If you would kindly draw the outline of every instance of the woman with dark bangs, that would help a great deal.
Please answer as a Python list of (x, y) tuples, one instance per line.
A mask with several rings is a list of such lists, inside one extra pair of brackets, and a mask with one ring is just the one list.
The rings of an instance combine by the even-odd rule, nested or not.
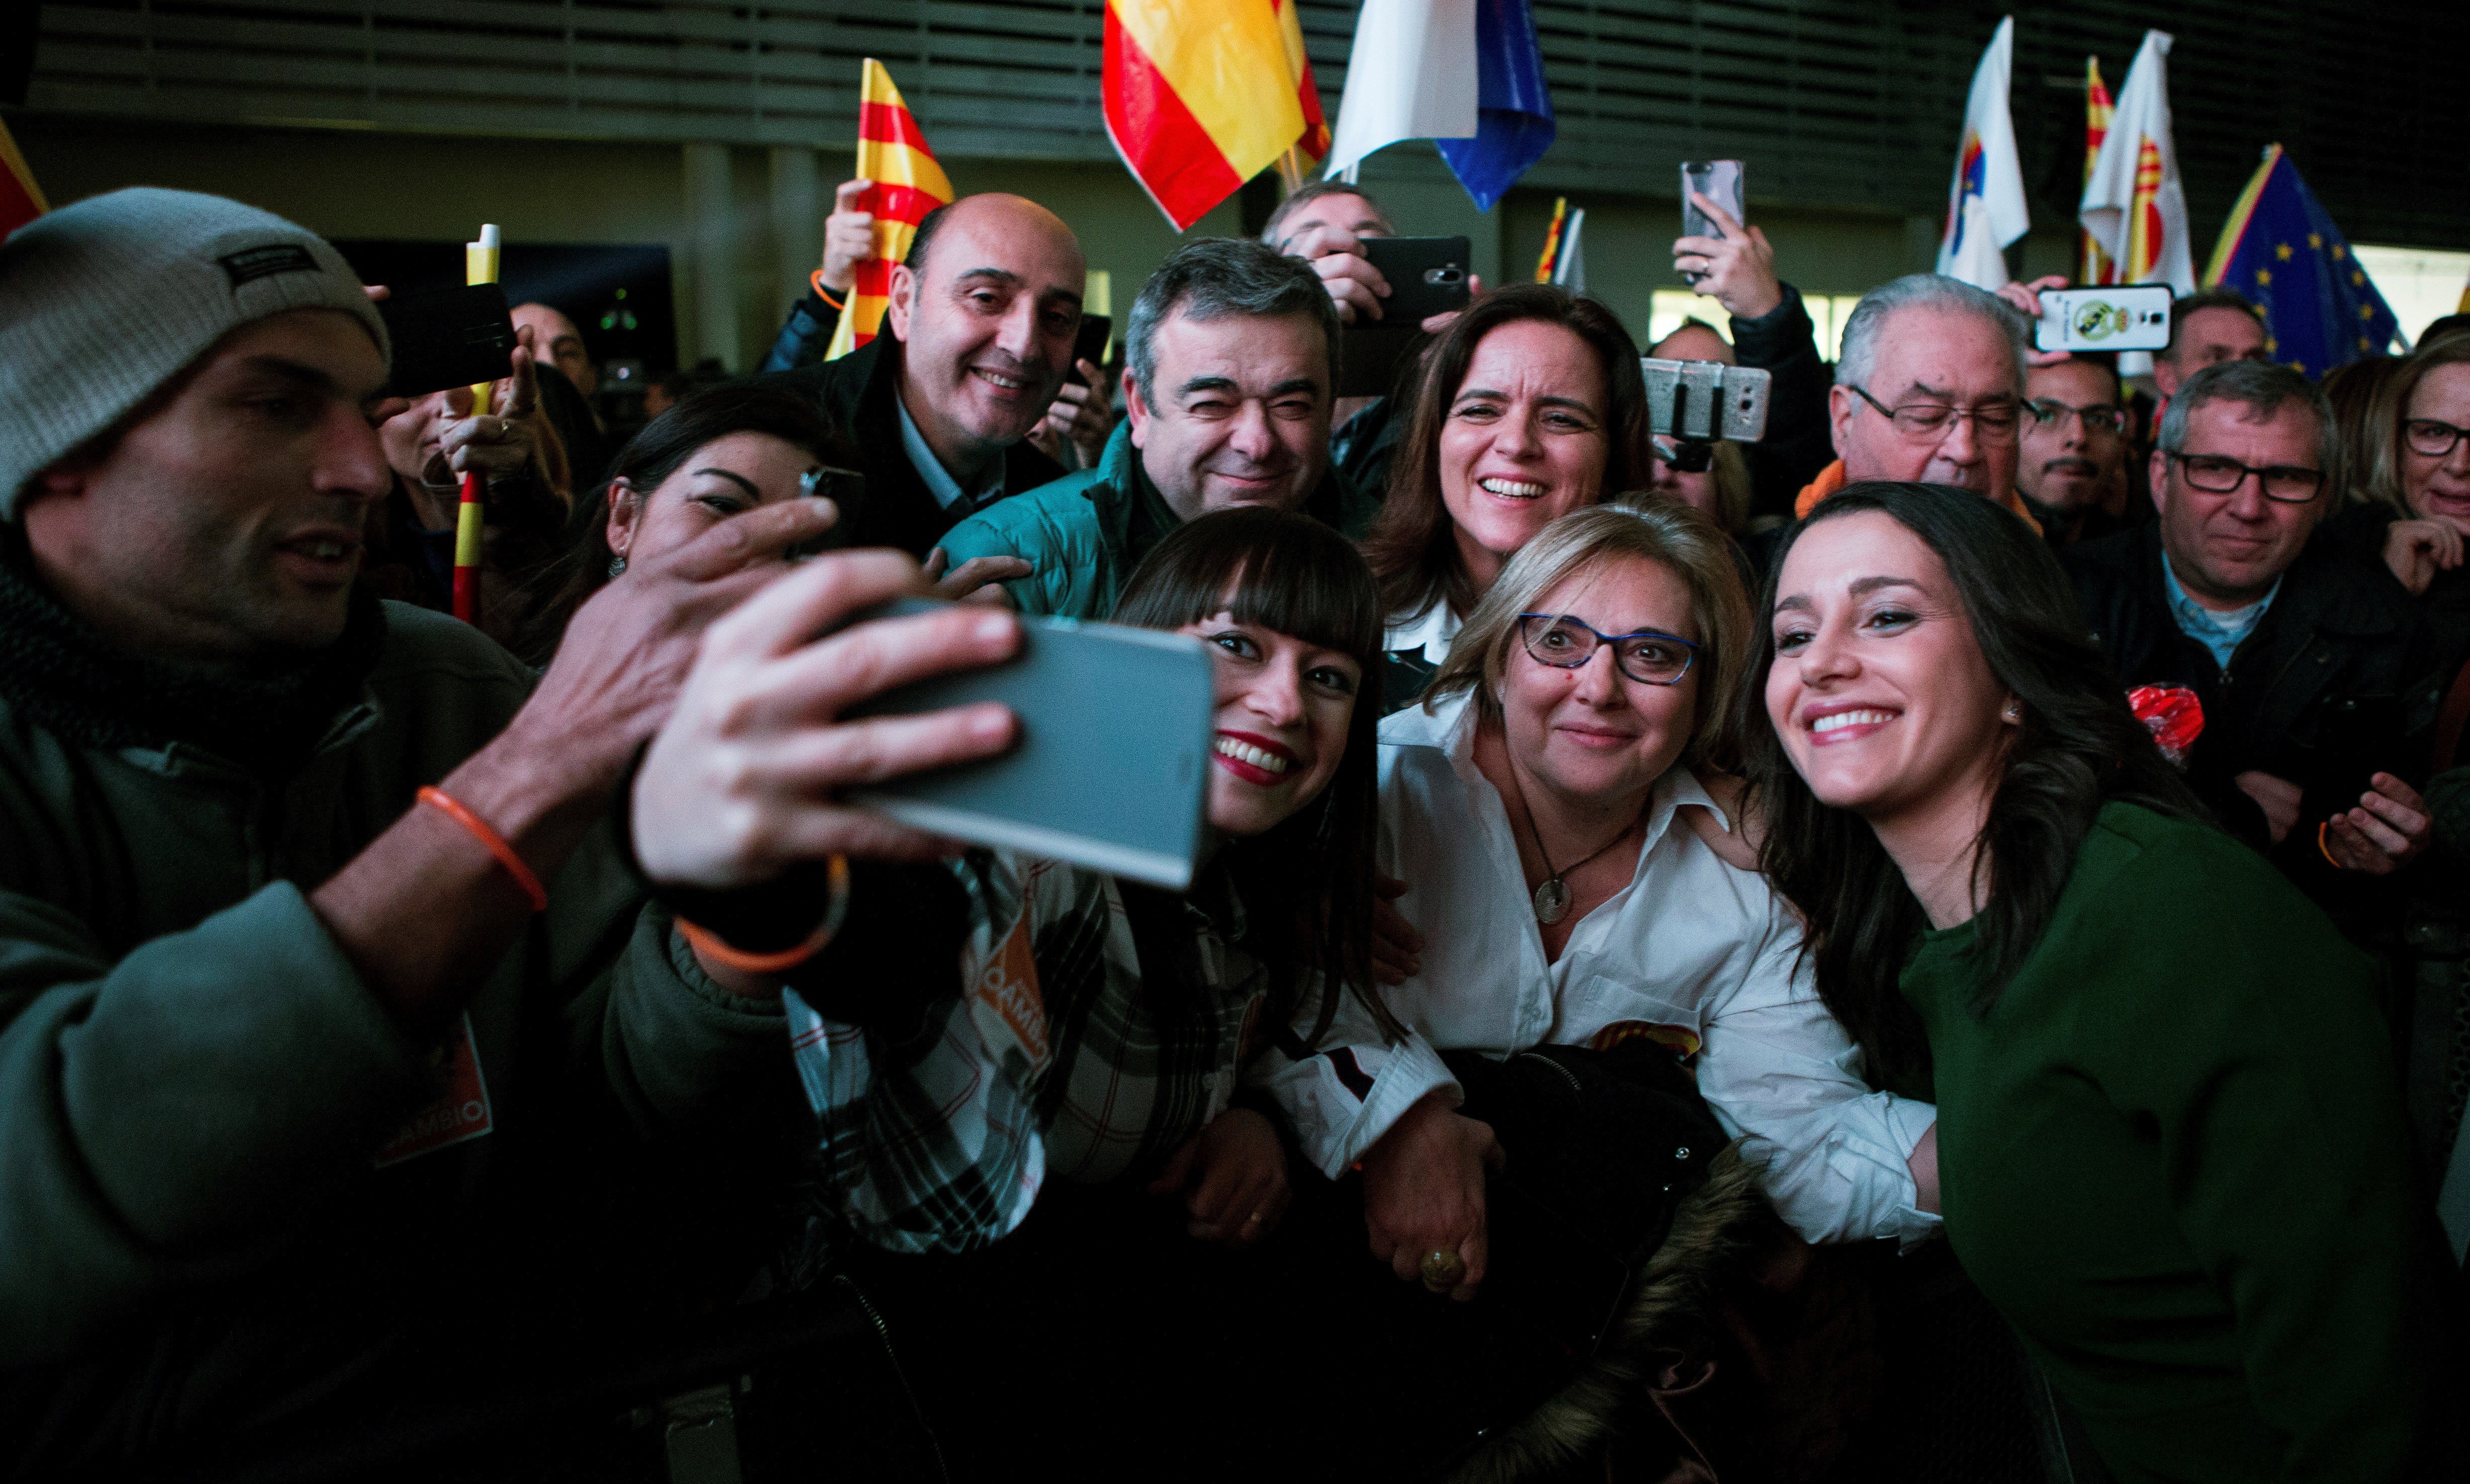
[[(1210, 515), (1177, 529), (1134, 573), (1114, 621), (1192, 635), (1213, 649), (1218, 681), (1208, 802), (1209, 854), (1181, 896), (1063, 864), (1002, 851), (973, 851), (956, 867), (969, 903), (959, 986), (924, 1012), (942, 1035), (897, 1045), (827, 1022), (792, 999), (800, 1062), (824, 1123), (825, 1185), (843, 1218), (877, 1247), (909, 1252), (967, 1250), (1005, 1236), (1026, 1217), (1048, 1172), (1079, 1186), (1142, 1182), (1157, 1196), (1180, 1194), (1191, 1236), (1241, 1249), (1275, 1227), (1290, 1199), (1285, 1149), (1248, 1091), (1278, 1080), (1335, 1077), (1324, 1057), (1295, 1064), (1272, 1047), (1293, 1021), (1324, 1027), (1337, 1007), (1325, 984), (1369, 985), (1376, 711), (1358, 699), (1379, 658), (1380, 614), (1369, 571), (1342, 537), (1305, 517), (1255, 508)], [(885, 1163), (883, 1150), (922, 1141), (938, 1152)], [(882, 1187), (888, 1168), (898, 1169), (900, 1190)], [(921, 1117), (946, 1125), (921, 1138)]]
[[(1377, 708), (1362, 693), (1379, 660), (1380, 609), (1369, 570), (1342, 536), (1301, 515), (1252, 508), (1205, 515), (1172, 533), (1134, 572), (1113, 621), (1191, 635), (1212, 649), (1217, 677), (1205, 860), (1180, 896), (1054, 861), (976, 850), (953, 866), (967, 896), (959, 980), (916, 1021), (857, 1028), (824, 1021), (793, 995), (787, 1007), (800, 1068), (820, 1112), (824, 1222), (862, 1237), (836, 1256), (886, 1320), (956, 1478), (1013, 1471), (1031, 1432), (1070, 1438), (1076, 1478), (1191, 1476), (1241, 1445), (1202, 1420), (1278, 1437), (1270, 1417), (1233, 1418), (1208, 1379), (1252, 1375), (1240, 1358), (1279, 1284), (1268, 1254), (1245, 1253), (1275, 1229), (1291, 1199), (1288, 1149), (1268, 1115), (1274, 1087), (1343, 1093), (1328, 1058), (1291, 1059), (1331, 1021), (1338, 985), (1369, 988)], [(933, 971), (923, 946), (906, 965), (917, 980)]]

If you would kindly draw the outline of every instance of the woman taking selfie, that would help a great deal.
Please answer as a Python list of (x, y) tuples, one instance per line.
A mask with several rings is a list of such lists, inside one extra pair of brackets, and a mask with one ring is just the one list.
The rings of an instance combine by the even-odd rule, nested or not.
[(1789, 534), (1770, 591), (1764, 644), (1743, 707), (1751, 784), (1768, 825), (1762, 864), (1807, 921), (1819, 990), (1893, 1086), (1935, 1099), (1946, 1230), (1969, 1277), (2020, 1333), (2122, 1481), (2412, 1478), (2430, 1411), (2444, 1274), (2412, 1173), (2372, 967), (2266, 862), (2203, 823), (2088, 640), (2059, 567), (2026, 525), (1971, 494), (1932, 485), (1869, 483), (1847, 487)]
[[(1475, 611), (1425, 702), (1383, 723), (1381, 868), (1410, 884), (1396, 910), (1424, 935), (1387, 1004), (1415, 1033), (1354, 1100), (1318, 1095), (1288, 1108), (1308, 1157), (1334, 1178), (1360, 1161), (1373, 1254), (1406, 1278), (1457, 1264), (1461, 1297), (1486, 1277), (1485, 1166), (1495, 1130), (1457, 1108), (1494, 1063), (1536, 1047), (1660, 1050), (1666, 1063), (1694, 1057), (1694, 1087), (1764, 1170), (1765, 1191), (1806, 1240), (1922, 1239), (1937, 1229), (1923, 1138), (1936, 1115), (1928, 1105), (1872, 1092), (1856, 1076), (1854, 1050), (1811, 988), (1797, 924), (1726, 830), (1732, 805), (1700, 781), (1711, 758), (1731, 753), (1732, 705), (1748, 641), (1748, 606), (1721, 531), (1679, 503), (1658, 499), (1578, 511), (1552, 523), (1518, 553)], [(1347, 1023), (1323, 1041), (1323, 1053), (1374, 1066), (1383, 1037), (1347, 1049)], [(1512, 1148), (1513, 1170), (1535, 1157)]]
[(1643, 487), (1650, 479), (1649, 426), (1638, 349), (1615, 314), (1599, 304), (1548, 285), (1516, 285), (1477, 298), (1424, 357), (1383, 510), (1364, 544), (1388, 618), (1384, 646), (1394, 671), (1384, 681), (1385, 710), (1410, 702), (1447, 658), (1458, 627), (1516, 551), (1551, 521), (1617, 491)]

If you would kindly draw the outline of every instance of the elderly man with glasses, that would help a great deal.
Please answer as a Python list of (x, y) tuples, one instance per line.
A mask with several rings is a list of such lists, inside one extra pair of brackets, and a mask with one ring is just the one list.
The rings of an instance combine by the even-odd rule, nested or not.
[(2183, 383), (2162, 423), (2149, 475), (2157, 518), (2141, 528), (2071, 547), (2062, 554), (2094, 635), (2125, 684), (2187, 686), (2202, 706), (2204, 727), (2186, 758), (2190, 778), (2226, 824), (2265, 848), (2353, 934), (2371, 937), (2388, 897), (2359, 878), (2397, 871), (2426, 847), (2431, 824), (2421, 799), (2405, 778), (2424, 756), (2433, 709), (2408, 682), (2424, 671), (2423, 635), (2406, 592), (2380, 563), (2317, 532), (2332, 497), (2326, 471), (2334, 467), (2334, 426), (2322, 391), (2295, 370), (2235, 359), (2200, 370)]
[(2018, 439), (2025, 418), (2027, 327), (2021, 314), (1996, 296), (1942, 274), (1913, 274), (1891, 281), (1866, 293), (1847, 320), (1829, 409), (1837, 459), (1799, 494), (1794, 512), (1802, 516), (1848, 482), (1881, 479), (1930, 482), (1970, 489), (2033, 522), (2016, 488)]

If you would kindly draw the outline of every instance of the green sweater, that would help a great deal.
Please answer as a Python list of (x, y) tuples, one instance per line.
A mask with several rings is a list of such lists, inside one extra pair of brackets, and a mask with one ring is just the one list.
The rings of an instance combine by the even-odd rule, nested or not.
[(1934, 1060), (1946, 1231), (1971, 1278), (2028, 1340), (2122, 1482), (2400, 1479), (2429, 1403), (2430, 1326), (2444, 1281), (2431, 1219), (2410, 1170), (2396, 1078), (2374, 997), (2374, 969), (2266, 861), (2212, 829), (2116, 802), (2102, 809), (2044, 934), (1986, 1017), (1974, 1009), (1984, 976), (1969, 958), (1975, 923), (1925, 935), (1901, 982), (1925, 1025)]

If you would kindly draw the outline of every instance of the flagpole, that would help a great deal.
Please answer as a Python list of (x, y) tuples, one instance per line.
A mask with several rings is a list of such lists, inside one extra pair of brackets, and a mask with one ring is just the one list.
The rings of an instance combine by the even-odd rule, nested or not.
[[(479, 608), (479, 576), (485, 522), (483, 480), (477, 469), (461, 474), (452, 577), (453, 616), (467, 623), (478, 623)], [(466, 244), (467, 286), (496, 283), (500, 278), (501, 236), (497, 224), (483, 224), (478, 240)], [(491, 413), (492, 383), (482, 383), (471, 386), (474, 402), (472, 416), (478, 417)]]

